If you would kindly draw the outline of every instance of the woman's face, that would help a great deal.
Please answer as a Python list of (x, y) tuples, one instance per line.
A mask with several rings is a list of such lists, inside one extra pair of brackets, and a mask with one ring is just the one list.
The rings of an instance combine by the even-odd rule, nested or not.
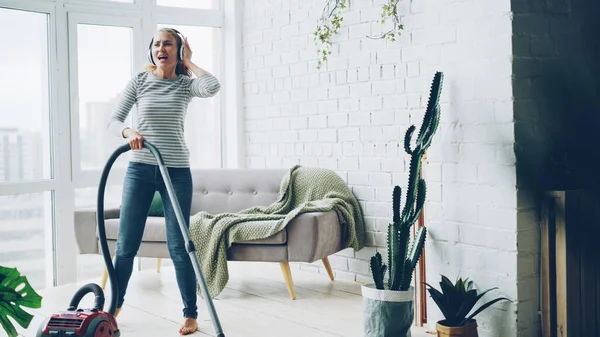
[(152, 54), (155, 62), (157, 66), (177, 65), (178, 60), (178, 46), (177, 41), (171, 34), (167, 32), (162, 32), (160, 31), (155, 34), (152, 49)]

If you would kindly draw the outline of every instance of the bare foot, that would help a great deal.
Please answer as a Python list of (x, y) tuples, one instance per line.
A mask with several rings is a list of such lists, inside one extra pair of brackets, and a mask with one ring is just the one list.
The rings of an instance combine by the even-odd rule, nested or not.
[(121, 310), (121, 308), (116, 308), (115, 312), (113, 316), (114, 317), (116, 318), (120, 312)]
[(192, 318), (186, 318), (179, 331), (180, 335), (187, 335), (195, 332), (198, 328), (197, 320)]

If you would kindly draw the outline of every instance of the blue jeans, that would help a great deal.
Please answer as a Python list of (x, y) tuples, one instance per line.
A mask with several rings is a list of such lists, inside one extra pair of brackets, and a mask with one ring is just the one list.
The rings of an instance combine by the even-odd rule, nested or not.
[[(134, 259), (140, 246), (148, 214), (153, 197), (156, 191), (160, 192), (162, 198), (166, 224), (167, 247), (175, 269), (177, 283), (179, 288), (184, 306), (183, 315), (187, 318), (197, 318), (197, 305), (196, 280), (194, 272), (177, 219), (158, 166), (140, 163), (131, 162), (128, 167), (124, 181), (120, 219), (120, 223), (114, 263), (119, 290), (117, 305), (118, 308), (122, 307), (128, 283), (132, 272)], [(168, 172), (188, 229), (191, 209), (192, 192), (193, 188), (190, 168), (168, 168)]]

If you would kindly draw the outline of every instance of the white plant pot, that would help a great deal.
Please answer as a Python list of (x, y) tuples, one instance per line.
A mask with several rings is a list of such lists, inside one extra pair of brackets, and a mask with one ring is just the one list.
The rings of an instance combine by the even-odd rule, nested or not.
[(380, 290), (375, 288), (375, 284), (367, 284), (361, 286), (363, 300), (364, 318), (364, 337), (411, 337), (411, 332), (410, 330), (414, 320), (414, 288), (410, 287), (407, 291)]

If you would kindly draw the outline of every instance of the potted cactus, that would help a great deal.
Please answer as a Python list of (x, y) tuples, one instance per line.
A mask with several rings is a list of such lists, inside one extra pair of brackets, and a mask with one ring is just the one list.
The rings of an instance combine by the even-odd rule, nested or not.
[(0, 324), (3, 328), (9, 337), (16, 337), (18, 334), (13, 324), (9, 319), (10, 316), (18, 325), (26, 329), (33, 319), (32, 315), (22, 309), (21, 307), (40, 308), (42, 303), (42, 297), (36, 293), (29, 283), (26, 277), (21, 275), (16, 268), (9, 268), (0, 266)]
[[(364, 337), (399, 337), (410, 336), (410, 330), (414, 317), (413, 303), (414, 299), (414, 289), (411, 285), (412, 276), (416, 265), (421, 255), (426, 235), (426, 227), (420, 227), (409, 250), (411, 227), (418, 219), (426, 199), (426, 185), (424, 179), (420, 178), (421, 162), (424, 153), (431, 143), (439, 123), (440, 113), (439, 100), (443, 78), (443, 73), (437, 72), (433, 79), (427, 109), (413, 149), (411, 145), (411, 138), (415, 130), (415, 125), (409, 127), (404, 138), (404, 148), (407, 154), (411, 156), (407, 191), (404, 206), (401, 208), (401, 189), (398, 185), (394, 187), (392, 196), (393, 220), (388, 226), (387, 245), (388, 261), (387, 265), (382, 263), (382, 255), (378, 252), (371, 258), (370, 265), (374, 283), (362, 285), (362, 290), (364, 314)], [(383, 282), (387, 271), (388, 274), (387, 282)]]

